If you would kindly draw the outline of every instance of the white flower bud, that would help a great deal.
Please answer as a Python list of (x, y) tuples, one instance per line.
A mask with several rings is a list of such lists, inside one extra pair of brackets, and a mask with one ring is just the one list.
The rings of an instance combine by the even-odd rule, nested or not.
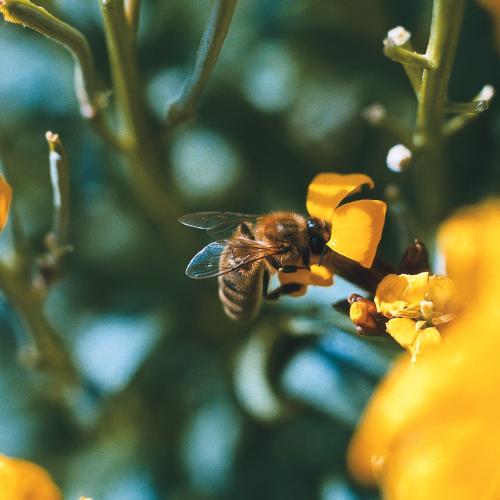
[(368, 107), (363, 110), (362, 115), (367, 122), (372, 125), (377, 125), (381, 123), (385, 118), (387, 113), (385, 108), (382, 104), (378, 103), (374, 103)]
[(388, 31), (387, 36), (388, 43), (394, 46), (403, 46), (409, 41), (411, 37), (411, 33), (401, 26), (398, 26)]
[(488, 84), (482, 88), (478, 96), (477, 95), (477, 100), (491, 101), (495, 94), (495, 89), (492, 85)]
[(401, 172), (406, 170), (409, 166), (411, 162), (412, 158), (412, 152), (405, 146), (401, 144), (397, 144), (391, 148), (388, 152), (386, 160), (387, 166), (391, 171), (397, 172)]

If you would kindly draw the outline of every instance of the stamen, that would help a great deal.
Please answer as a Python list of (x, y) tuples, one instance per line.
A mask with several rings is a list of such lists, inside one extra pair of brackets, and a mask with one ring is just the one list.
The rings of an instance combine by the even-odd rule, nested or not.
[(424, 300), (420, 302), (420, 309), (423, 319), (427, 321), (431, 321), (432, 319), (433, 314), (434, 310), (434, 305), (432, 301)]

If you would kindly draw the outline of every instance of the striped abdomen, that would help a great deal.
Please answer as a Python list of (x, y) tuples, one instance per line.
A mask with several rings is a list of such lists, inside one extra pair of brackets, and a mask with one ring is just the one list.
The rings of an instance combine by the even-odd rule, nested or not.
[(219, 295), (224, 311), (228, 317), (234, 320), (249, 320), (253, 318), (260, 308), (262, 300), (263, 288), (263, 280), (264, 266), (262, 262), (254, 262), (218, 277), (219, 291)]

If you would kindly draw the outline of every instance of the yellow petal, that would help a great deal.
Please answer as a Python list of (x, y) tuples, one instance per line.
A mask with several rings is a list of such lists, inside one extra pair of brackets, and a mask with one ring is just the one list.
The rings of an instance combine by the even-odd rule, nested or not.
[(417, 338), (419, 332), (416, 328), (416, 323), (412, 319), (406, 318), (393, 318), (388, 321), (386, 325), (386, 329), (390, 336), (404, 348), (410, 350)]
[(489, 290), (494, 284), (500, 282), (500, 266), (492, 265), (499, 261), (497, 250), (500, 246), (500, 200), (496, 198), (471, 209), (460, 211), (441, 227), (438, 234), (438, 243), (445, 256), (447, 275), (456, 282), (458, 294), (458, 299), (463, 306), (469, 306), (472, 299), (483, 304), (487, 301), (491, 301), (493, 307), (497, 302), (496, 294), (491, 294)]
[(359, 301), (357, 302), (353, 302), (350, 306), (349, 314), (352, 322), (356, 325), (361, 324), (366, 322), (368, 311), (368, 303), (363, 301)]
[(459, 308), (458, 294), (454, 281), (449, 278), (444, 276), (433, 275), (429, 277), (428, 290), (428, 300), (432, 301), (437, 315), (442, 315), (458, 312)]
[(4, 228), (7, 222), (9, 213), (10, 205), (12, 197), (12, 189), (11, 187), (2, 175), (0, 175), (0, 232)]
[(311, 265), (311, 269), (309, 275), (310, 285), (320, 286), (327, 287), (333, 285), (333, 274), (327, 267), (323, 266), (315, 265)]
[(305, 269), (301, 269), (294, 273), (286, 273), (278, 272), (278, 277), (280, 284), (284, 285), (285, 284), (289, 284), (293, 283), (306, 285), (306, 286), (310, 284), (310, 272)]
[(430, 327), (422, 330), (419, 330), (414, 343), (410, 348), (410, 351), (412, 355), (412, 362), (416, 361), (419, 355), (423, 353), (431, 351), (439, 345), (441, 341), (441, 337), (439, 331), (434, 327)]
[(384, 224), (386, 209), (386, 204), (378, 200), (361, 200), (342, 205), (335, 210), (331, 219), (332, 229), (331, 240), (326, 244), (334, 251), (357, 262), (367, 268), (371, 267), (380, 241)]
[(361, 186), (367, 184), (371, 189), (375, 185), (369, 176), (362, 174), (350, 174), (322, 173), (317, 175), (309, 185), (306, 204), (307, 211), (312, 217), (316, 217), (323, 220), (330, 221), (334, 211), (345, 197), (360, 190)]
[(310, 280), (309, 271), (305, 270), (300, 270), (294, 273), (286, 273), (278, 272), (278, 278), (281, 285), (289, 284), (294, 283), (304, 285), (296, 291), (289, 294), (290, 296), (295, 297), (299, 297), (304, 295), (307, 291), (307, 286)]
[(371, 331), (378, 332), (379, 328), (372, 315), (377, 313), (373, 302), (366, 300), (359, 300), (351, 304), (349, 313), (352, 323), (357, 326), (361, 327), (363, 333), (368, 333)]
[(405, 355), (400, 357), (377, 388), (372, 399), (369, 403), (349, 447), (347, 459), (349, 469), (351, 473), (361, 484), (373, 486), (376, 479), (374, 475), (374, 467), (378, 458), (386, 456), (388, 449), (406, 423), (408, 412), (415, 411), (414, 407), (422, 403), (422, 398), (416, 397), (413, 393), (413, 386), (406, 381), (406, 384), (400, 383), (401, 376), (406, 376), (409, 366), (419, 373), (420, 369), (419, 364), (411, 365), (409, 356)]
[(385, 480), (382, 482), (384, 498), (411, 500), (441, 499), (468, 500), (475, 498), (485, 500), (492, 500), (500, 498), (500, 478), (498, 460), (498, 451), (500, 447), (500, 433), (495, 429), (496, 425), (490, 418), (478, 420), (459, 418), (451, 419), (444, 424), (429, 412), (429, 417), (425, 417), (410, 432), (402, 434), (399, 440), (391, 449), (391, 454), (384, 471)]
[(380, 283), (377, 288), (374, 300), (380, 313), (389, 316), (394, 316), (417, 317), (420, 315), (420, 302), (425, 299), (428, 288), (429, 272), (424, 272), (416, 275), (401, 274), (399, 275), (391, 274), (386, 276)]
[(306, 293), (308, 285), (321, 286), (327, 287), (333, 285), (333, 274), (325, 266), (312, 265), (310, 270), (302, 269), (294, 273), (286, 273), (278, 272), (278, 278), (281, 284), (298, 284), (305, 285), (295, 292), (290, 293), (289, 295), (295, 297), (303, 296)]
[(377, 307), (378, 312), (387, 316), (394, 316), (401, 310), (409, 306), (405, 296), (405, 293), (408, 286), (408, 282), (405, 275), (390, 274), (385, 276), (378, 286), (376, 292), (374, 300)]
[(26, 499), (47, 500), (62, 500), (62, 496), (59, 490), (45, 470), (37, 465), (27, 461), (15, 459), (0, 455), (0, 500), (22, 500)]

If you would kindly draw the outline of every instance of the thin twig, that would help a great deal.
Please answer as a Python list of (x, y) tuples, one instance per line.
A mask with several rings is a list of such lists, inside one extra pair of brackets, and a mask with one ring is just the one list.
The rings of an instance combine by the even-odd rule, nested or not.
[(73, 57), (75, 65), (75, 91), (82, 116), (90, 121), (96, 131), (114, 147), (119, 148), (121, 143), (102, 116), (103, 96), (97, 91), (95, 81), (95, 68), (93, 56), (87, 39), (80, 31), (56, 17), (43, 8), (32, 3), (28, 0), (0, 0), (0, 11), (4, 16), (5, 20), (17, 24), (21, 24), (34, 30), (65, 47)]
[(176, 101), (172, 103), (167, 113), (166, 123), (167, 131), (176, 125), (190, 118), (213, 71), (219, 57), (220, 52), (229, 28), (236, 4), (236, 0), (215, 0), (215, 4), (208, 22), (198, 50), (197, 56), (193, 72), (185, 85), (180, 97)]
[(97, 112), (97, 95), (95, 85), (94, 63), (89, 44), (86, 38), (81, 32), (57, 18), (43, 8), (33, 4), (27, 0), (0, 0), (0, 9), (6, 20), (26, 26), (63, 45), (72, 55), (75, 61), (75, 87), (82, 115), (87, 118), (92, 118)]
[[(392, 29), (387, 33), (387, 37), (384, 41), (384, 51), (385, 55), (392, 59), (391, 55), (397, 48), (404, 49), (413, 53), (415, 52), (411, 43), (411, 33), (401, 26)], [(422, 69), (419, 65), (407, 64), (403, 61), (400, 61), (413, 88), (417, 98), (420, 91), (422, 77)]]
[(79, 380), (79, 376), (70, 356), (57, 333), (48, 322), (44, 314), (40, 297), (27, 281), (23, 279), (19, 272), (15, 271), (0, 261), (0, 287), (23, 320), (34, 341), (36, 349), (36, 364), (41, 368), (47, 369), (55, 376), (61, 387), (75, 387)]
[(417, 53), (402, 47), (398, 47), (390, 44), (386, 44), (384, 48), (384, 54), (392, 60), (401, 63), (405, 65), (417, 67), (424, 69), (432, 69), (432, 64), (425, 55)]
[[(443, 126), (443, 131), (444, 135), (448, 136), (452, 135), (462, 129), (465, 125), (479, 116), (479, 113), (463, 113), (453, 117), (448, 120)], [(481, 101), (487, 103), (488, 107), (495, 94), (495, 90), (493, 86), (489, 85), (485, 85), (477, 95), (473, 98), (472, 102)]]
[(66, 245), (67, 230), (69, 219), (69, 195), (70, 191), (69, 178), (69, 169), (66, 154), (58, 134), (48, 131), (46, 134), (50, 152), (49, 156), (50, 166), (50, 174), (53, 192), (53, 200), (54, 218), (53, 225), (54, 245), (56, 249)]

